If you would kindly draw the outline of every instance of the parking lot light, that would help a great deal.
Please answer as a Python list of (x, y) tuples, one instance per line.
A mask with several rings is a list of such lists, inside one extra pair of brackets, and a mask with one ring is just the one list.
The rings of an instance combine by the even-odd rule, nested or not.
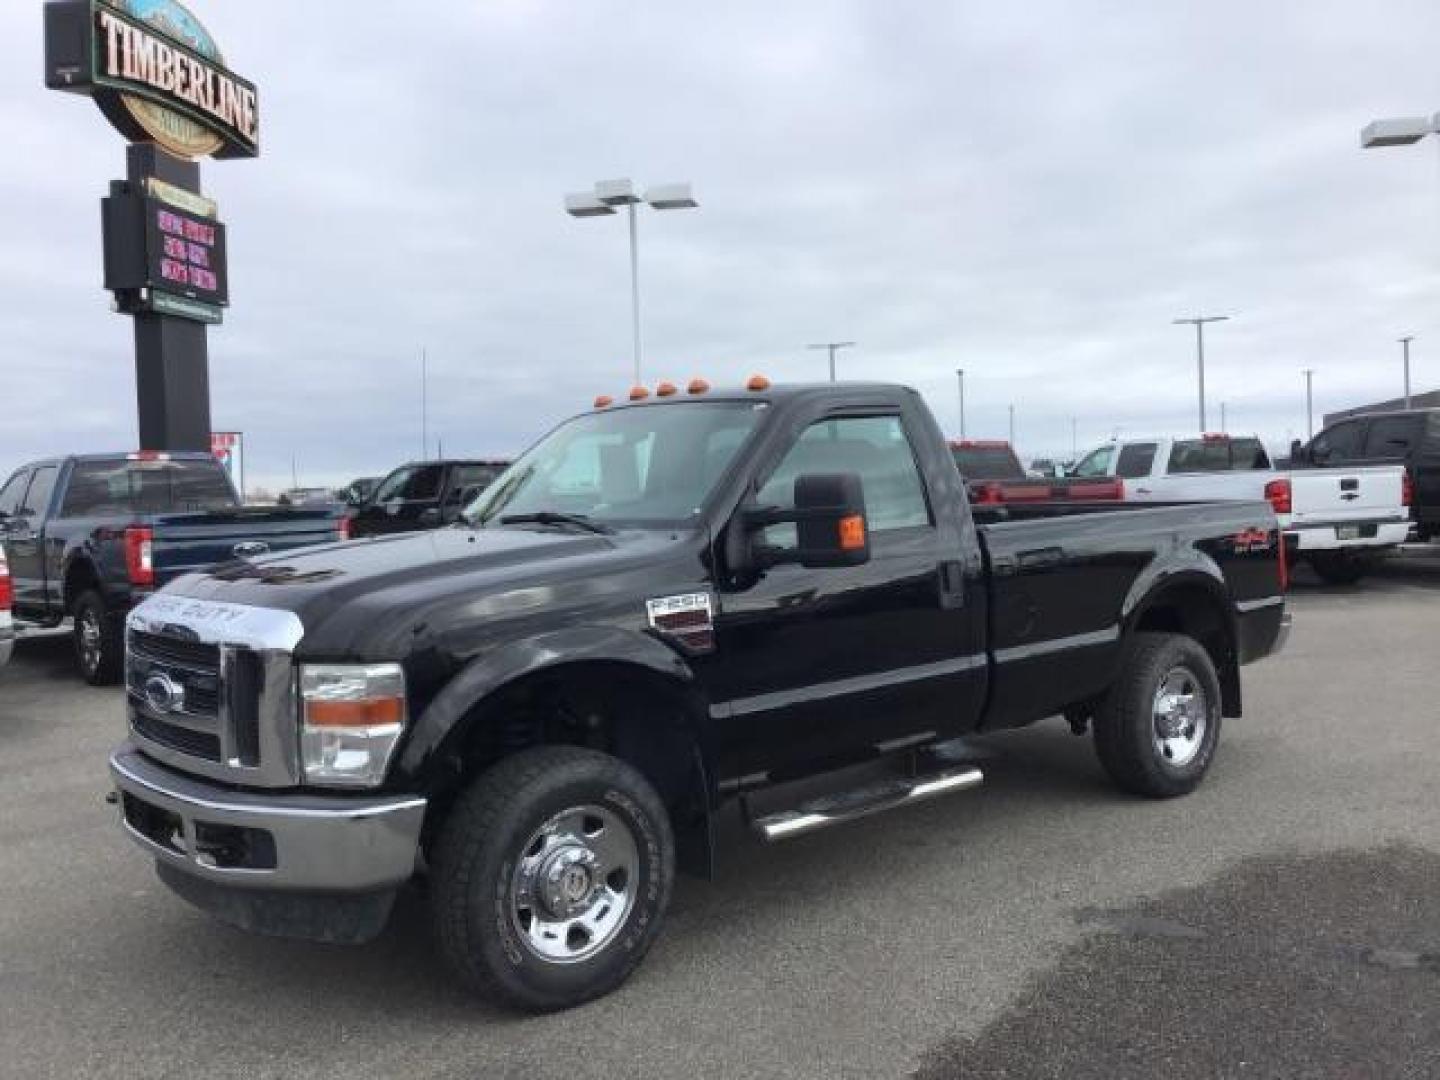
[(1431, 118), (1421, 117), (1389, 118), (1372, 121), (1361, 130), (1360, 140), (1363, 149), (1414, 144), (1433, 132), (1440, 131), (1440, 112)]

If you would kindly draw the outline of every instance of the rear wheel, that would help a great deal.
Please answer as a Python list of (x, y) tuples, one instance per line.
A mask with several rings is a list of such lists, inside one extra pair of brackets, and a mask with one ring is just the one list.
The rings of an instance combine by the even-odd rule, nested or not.
[(1370, 570), (1372, 563), (1367, 557), (1342, 551), (1323, 551), (1313, 553), (1309, 558), (1312, 567), (1318, 576), (1328, 584), (1337, 585), (1355, 584)]
[(486, 771), (463, 793), (442, 826), (434, 851), (431, 891), (432, 913), (441, 952), (463, 983), (486, 996), (523, 1009), (548, 1010), (569, 1007), (610, 992), (631, 974), (657, 936), (670, 895), (674, 871), (673, 841), (668, 816), (654, 788), (631, 766), (605, 754), (574, 747), (539, 747), (517, 754)]
[(72, 607), (74, 645), (77, 664), (81, 675), (87, 683), (97, 686), (112, 685), (120, 680), (123, 667), (123, 623), (117, 615), (109, 611), (101, 594), (93, 589), (82, 592)]
[(1195, 639), (1180, 634), (1137, 633), (1131, 641), (1123, 668), (1095, 716), (1095, 745), (1103, 768), (1118, 787), (1136, 794), (1159, 798), (1178, 796), (1194, 790), (1208, 770), (1218, 744), (1221, 722), (1221, 699), (1219, 681), (1209, 654)]

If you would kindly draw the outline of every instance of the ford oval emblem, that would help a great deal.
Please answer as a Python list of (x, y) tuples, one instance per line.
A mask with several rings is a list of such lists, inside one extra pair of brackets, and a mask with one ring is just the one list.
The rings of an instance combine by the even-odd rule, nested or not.
[(269, 544), (262, 541), (244, 541), (233, 546), (232, 553), (238, 558), (251, 558), (266, 554), (271, 550)]
[(178, 684), (165, 673), (157, 672), (148, 677), (143, 688), (145, 700), (155, 712), (163, 714), (182, 710), (184, 702), (184, 687)]

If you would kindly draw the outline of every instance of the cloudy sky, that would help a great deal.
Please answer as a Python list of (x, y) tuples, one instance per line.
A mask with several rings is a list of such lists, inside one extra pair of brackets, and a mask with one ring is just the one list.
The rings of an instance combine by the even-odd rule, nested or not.
[[(263, 157), (205, 164), (205, 184), (230, 228), (231, 311), (210, 339), (214, 426), (246, 431), (251, 481), (319, 483), (379, 472), (421, 453), (420, 351), (428, 352), (430, 434), (451, 454), (510, 454), (597, 394), (630, 385), (629, 276), (623, 218), (570, 220), (562, 196), (606, 177), (694, 181), (699, 212), (645, 213), (640, 224), (646, 378), (823, 378), (825, 362), (806, 342), (854, 339), (842, 376), (904, 380), (923, 389), (947, 429), (956, 427), (956, 367), (966, 368), (969, 434), (1004, 437), (1012, 402), (1021, 452), (1069, 452), (1073, 416), (1082, 448), (1114, 432), (1172, 433), (1196, 428), (1193, 333), (1170, 320), (1197, 312), (1233, 316), (1206, 336), (1212, 429), (1224, 400), (1231, 426), (1281, 442), (1305, 430), (1302, 368), (1316, 370), (1316, 412), (1400, 393), (1400, 334), (1413, 333), (1416, 389), (1440, 385), (1440, 142), (1362, 153), (1356, 133), (1370, 118), (1440, 110), (1440, 4), (1411, 2), (934, 3), (733, 2), (717, 5), (496, 0), (411, 5), (373, 0), (192, 0), (234, 68), (261, 86)], [(135, 444), (132, 332), (101, 289), (98, 199), (123, 168), (123, 143), (89, 102), (43, 89), (40, 2), (5, 0), (0, 29), (0, 401), (0, 470), (43, 454)]]

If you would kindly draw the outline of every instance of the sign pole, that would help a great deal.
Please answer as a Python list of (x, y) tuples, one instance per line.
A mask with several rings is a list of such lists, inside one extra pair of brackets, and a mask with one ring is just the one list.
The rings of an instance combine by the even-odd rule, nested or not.
[[(211, 430), (207, 329), (204, 323), (151, 310), (140, 310), (133, 313), (140, 450), (148, 451), (209, 451)], [(144, 190), (146, 178), (153, 178), (199, 195), (200, 171), (198, 164), (177, 159), (152, 144), (141, 143), (127, 148), (127, 178), (134, 190)]]

